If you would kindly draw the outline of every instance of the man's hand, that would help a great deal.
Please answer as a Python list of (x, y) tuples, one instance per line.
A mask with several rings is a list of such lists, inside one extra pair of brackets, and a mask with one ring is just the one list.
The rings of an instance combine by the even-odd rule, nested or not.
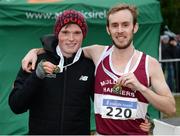
[(45, 78), (47, 74), (53, 74), (54, 72), (54, 70), (57, 66), (50, 62), (45, 60), (41, 60), (38, 65), (36, 71), (37, 78), (38, 77), (41, 79)]
[(49, 74), (53, 74), (55, 69), (57, 66), (52, 63), (48, 61), (45, 61), (45, 63), (44, 61), (42, 65), (45, 72), (45, 73)]
[(135, 73), (128, 73), (123, 75), (117, 80), (117, 84), (121, 85), (122, 86), (130, 88), (130, 89), (135, 91), (138, 90), (143, 86), (138, 80), (134, 74)]
[(151, 124), (152, 126), (151, 121), (150, 123), (146, 117), (145, 120), (145, 121), (141, 123), (139, 127), (140, 127), (140, 129), (146, 132), (150, 132)]
[(22, 69), (26, 71), (27, 72), (31, 73), (32, 72), (30, 71), (35, 69), (35, 65), (37, 60), (37, 49), (31, 49), (22, 60)]
[(35, 65), (37, 60), (37, 55), (40, 54), (41, 54), (45, 51), (41, 48), (37, 48), (39, 49), (31, 49), (22, 60), (22, 69), (27, 72), (30, 73), (31, 73), (31, 71), (35, 69)]

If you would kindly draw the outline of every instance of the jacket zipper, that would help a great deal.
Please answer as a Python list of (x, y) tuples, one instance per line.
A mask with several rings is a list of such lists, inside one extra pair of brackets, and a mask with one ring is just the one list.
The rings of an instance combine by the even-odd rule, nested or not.
[(63, 126), (64, 122), (64, 106), (65, 102), (66, 90), (66, 85), (67, 81), (66, 83), (67, 77), (67, 67), (64, 67), (64, 81), (63, 82), (64, 86), (63, 91), (62, 104), (61, 118), (60, 129), (60, 134), (63, 134), (63, 128), (64, 124)]

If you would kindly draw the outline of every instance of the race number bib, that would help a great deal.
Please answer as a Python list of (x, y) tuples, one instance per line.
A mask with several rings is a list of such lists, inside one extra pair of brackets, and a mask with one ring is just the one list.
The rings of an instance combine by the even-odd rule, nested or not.
[(136, 118), (137, 110), (137, 99), (135, 98), (126, 98), (118, 96), (104, 95), (102, 99), (101, 112), (102, 118), (109, 118), (117, 120), (121, 120), (134, 119)]

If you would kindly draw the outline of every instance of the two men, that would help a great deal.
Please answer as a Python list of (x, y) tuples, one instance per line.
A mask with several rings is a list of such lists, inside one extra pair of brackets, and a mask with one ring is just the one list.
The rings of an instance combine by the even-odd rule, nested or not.
[[(166, 114), (171, 115), (175, 113), (175, 102), (173, 97), (165, 81), (164, 76), (158, 61), (151, 57), (135, 49), (132, 41), (134, 33), (136, 33), (138, 29), (137, 18), (137, 12), (135, 7), (127, 5), (119, 5), (110, 9), (107, 15), (107, 26), (106, 28), (108, 33), (111, 37), (113, 42), (113, 46), (108, 46), (94, 45), (83, 48), (84, 53), (86, 57), (92, 59), (96, 67), (95, 74), (95, 86), (94, 103), (96, 119), (97, 134), (147, 134), (149, 133), (142, 130), (147, 130), (147, 127), (143, 124), (147, 110), (148, 103), (150, 103), (155, 107)], [(23, 68), (28, 71), (30, 68), (34, 69), (34, 65), (36, 61), (36, 55), (45, 52), (41, 49), (36, 49), (30, 51), (24, 59), (23, 62)], [(55, 64), (48, 73), (51, 74), (55, 66)], [(32, 63), (32, 67), (28, 67), (30, 61)], [(167, 110), (167, 106), (169, 107)]]

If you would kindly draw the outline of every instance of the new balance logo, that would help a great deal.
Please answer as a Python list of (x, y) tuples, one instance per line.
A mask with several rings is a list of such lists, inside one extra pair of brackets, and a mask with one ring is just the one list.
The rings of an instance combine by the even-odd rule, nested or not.
[(80, 75), (82, 76), (78, 79), (82, 81), (87, 81), (88, 80), (88, 76), (86, 76)]

